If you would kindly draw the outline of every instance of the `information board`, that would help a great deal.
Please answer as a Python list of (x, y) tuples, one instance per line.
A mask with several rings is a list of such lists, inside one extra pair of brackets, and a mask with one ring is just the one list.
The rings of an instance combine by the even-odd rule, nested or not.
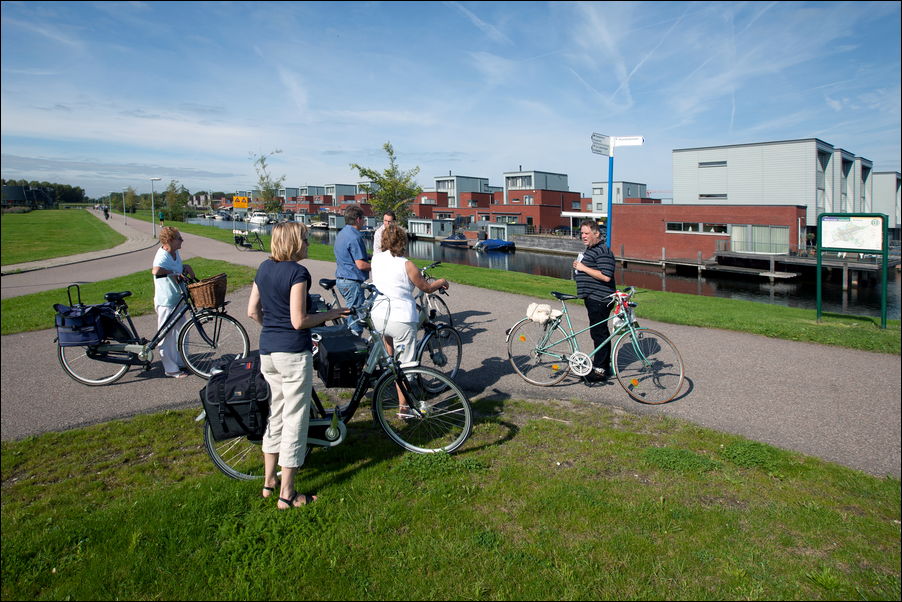
[(868, 216), (837, 216), (823, 216), (821, 222), (821, 246), (826, 249), (835, 249), (878, 252), (883, 251), (884, 237), (883, 221), (880, 217)]

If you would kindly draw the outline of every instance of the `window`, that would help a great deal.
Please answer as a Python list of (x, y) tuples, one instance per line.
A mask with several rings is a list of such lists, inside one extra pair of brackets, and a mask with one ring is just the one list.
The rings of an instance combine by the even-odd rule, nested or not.
[(696, 222), (668, 222), (666, 225), (666, 231), (671, 232), (701, 232), (700, 224)]
[(698, 165), (699, 168), (724, 167), (728, 166), (727, 165), (727, 161), (709, 161), (707, 162), (699, 162)]
[(699, 200), (725, 200), (728, 198), (726, 194), (699, 194)]
[(534, 203), (534, 196), (532, 195), (524, 195), (523, 200), (524, 204), (529, 205), (533, 205)]
[(582, 206), (580, 201), (573, 201), (572, 204), (571, 209), (575, 211), (580, 211), (582, 210)]
[(507, 184), (508, 189), (530, 189), (533, 187), (532, 182), (532, 176), (510, 176), (506, 178)]
[(727, 225), (723, 224), (705, 223), (703, 226), (702, 231), (708, 233), (727, 234)]

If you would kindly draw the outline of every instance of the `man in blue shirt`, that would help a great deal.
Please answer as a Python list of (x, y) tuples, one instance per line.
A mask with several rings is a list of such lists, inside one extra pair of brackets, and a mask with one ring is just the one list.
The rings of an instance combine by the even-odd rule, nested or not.
[[(370, 265), (369, 258), (363, 238), (359, 231), (365, 224), (365, 218), (363, 210), (359, 206), (353, 205), (344, 210), (345, 226), (338, 234), (334, 246), (334, 252), (336, 259), (336, 285), (346, 302), (346, 307), (354, 307), (364, 304), (363, 282), (369, 278)], [(362, 334), (362, 324), (349, 325), (353, 318), (349, 317), (347, 321), (351, 330), (358, 335)]]

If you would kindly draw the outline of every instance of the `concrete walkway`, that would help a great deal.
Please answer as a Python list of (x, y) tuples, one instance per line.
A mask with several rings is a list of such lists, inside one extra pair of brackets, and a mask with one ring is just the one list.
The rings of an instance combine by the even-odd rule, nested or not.
[[(503, 406), (506, 399), (565, 400), (571, 403), (598, 403), (619, 411), (670, 416), (818, 457), (877, 475), (900, 476), (900, 357), (768, 338), (743, 333), (655, 323), (642, 319), (641, 296), (637, 313), (642, 324), (662, 331), (676, 344), (683, 357), (688, 382), (681, 396), (666, 406), (644, 406), (632, 401), (618, 384), (589, 387), (573, 377), (550, 389), (531, 386), (514, 373), (507, 360), (505, 330), (521, 317), (530, 301), (554, 302), (552, 298), (538, 299), (453, 284), (447, 299), (465, 344), (459, 384), (475, 399), (492, 398)], [(105, 387), (85, 387), (68, 378), (57, 364), (53, 329), (2, 337), (2, 440), (11, 440), (51, 430), (62, 430), (138, 413), (199, 406), (198, 393), (204, 382), (195, 378), (177, 380), (164, 378), (158, 361), (148, 373), (133, 369), (118, 383)], [(1, 277), (3, 297), (63, 287), (73, 281), (90, 282), (150, 269), (154, 250), (150, 248), (113, 257)], [(240, 252), (230, 245), (186, 233), (182, 257), (202, 256), (255, 267), (266, 258), (261, 252)], [(230, 313), (242, 321), (256, 347), (260, 328), (245, 316), (248, 288), (231, 295)], [(126, 227), (121, 216), (110, 216), (111, 227), (136, 230), (135, 237), (150, 236), (150, 224), (130, 219)], [(314, 279), (333, 276), (333, 263), (304, 261)], [(137, 319), (138, 330), (146, 336), (155, 330), (155, 315)], [(588, 324), (579, 307), (573, 314), (580, 329)], [(186, 425), (199, 439), (200, 427)]]

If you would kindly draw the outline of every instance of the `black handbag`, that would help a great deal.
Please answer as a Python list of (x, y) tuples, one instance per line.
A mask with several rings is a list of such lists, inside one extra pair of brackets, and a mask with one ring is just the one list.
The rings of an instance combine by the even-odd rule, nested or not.
[(199, 393), (214, 440), (218, 441), (243, 436), (253, 440), (261, 440), (268, 423), (270, 405), (270, 389), (260, 369), (260, 357), (257, 352), (247, 357), (233, 360), (224, 366), (224, 370), (213, 374), (207, 384)]

